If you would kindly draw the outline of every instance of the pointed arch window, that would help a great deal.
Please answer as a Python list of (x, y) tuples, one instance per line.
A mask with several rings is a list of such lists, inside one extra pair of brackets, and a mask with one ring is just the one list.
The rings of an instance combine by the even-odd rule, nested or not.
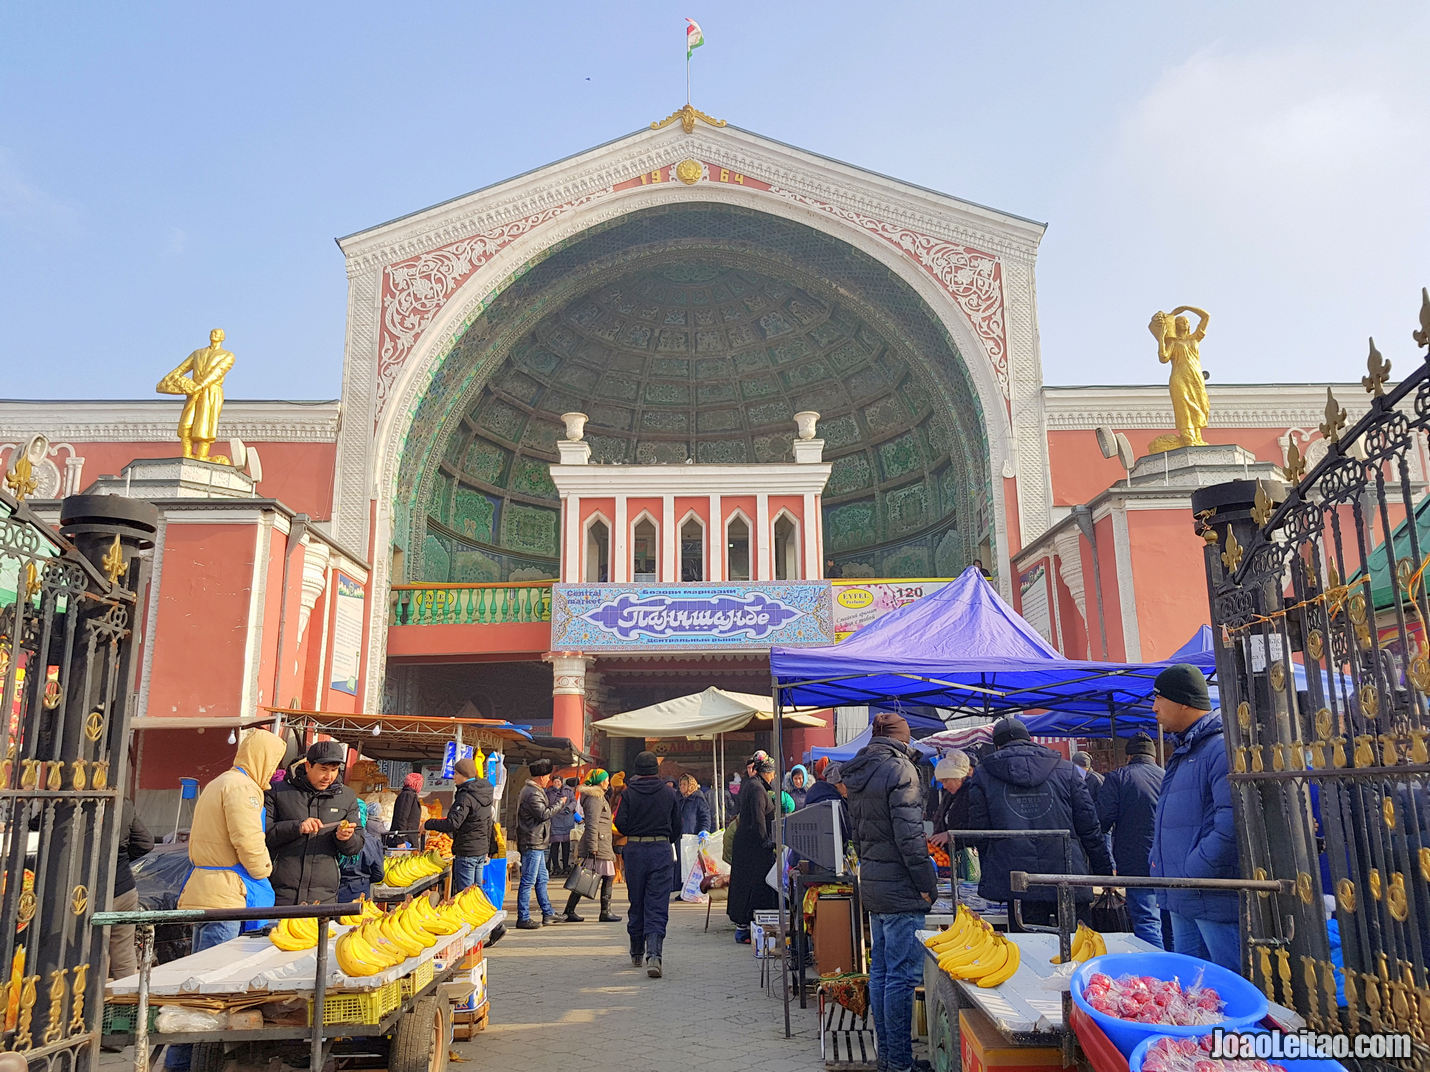
[(649, 583), (657, 580), (657, 566), (658, 528), (650, 517), (642, 517), (634, 526), (632, 532), (632, 568), (631, 573), (633, 581)]
[(705, 580), (705, 527), (697, 517), (693, 515), (685, 520), (680, 529), (680, 579), (684, 582), (699, 582)]
[(751, 554), (750, 525), (742, 514), (735, 514), (726, 526), (726, 543), (727, 579), (731, 581), (749, 581), (751, 577)]
[(609, 580), (610, 546), (610, 528), (603, 518), (597, 516), (588, 523), (585, 542), (585, 561), (584, 580), (588, 583), (603, 583)]
[(792, 580), (800, 578), (800, 559), (799, 526), (788, 512), (782, 511), (776, 519), (772, 528), (773, 540), (773, 561), (775, 580)]

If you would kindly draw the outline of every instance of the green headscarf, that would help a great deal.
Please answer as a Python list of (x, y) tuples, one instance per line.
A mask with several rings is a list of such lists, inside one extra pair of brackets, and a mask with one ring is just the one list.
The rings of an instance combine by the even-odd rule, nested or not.
[(600, 768), (596, 768), (589, 773), (584, 784), (588, 786), (595, 786), (603, 784), (608, 780), (609, 776), (607, 771)]

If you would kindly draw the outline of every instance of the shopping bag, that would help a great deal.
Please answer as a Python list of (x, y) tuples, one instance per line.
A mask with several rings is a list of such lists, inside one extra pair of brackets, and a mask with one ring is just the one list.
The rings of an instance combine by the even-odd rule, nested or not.
[(697, 855), (685, 879), (679, 895), (681, 900), (692, 903), (705, 903), (709, 899), (708, 895), (701, 890), (702, 881), (706, 874), (705, 866)]
[(574, 867), (563, 883), (565, 890), (577, 893), (581, 898), (594, 899), (599, 895), (601, 880), (601, 876), (595, 872), (584, 867)]
[(726, 835), (724, 831), (720, 831), (708, 836), (701, 845), (699, 852), (699, 858), (707, 874), (714, 875), (728, 875), (730, 871), (730, 865), (725, 856)]
[(1128, 932), (1132, 930), (1126, 907), (1126, 900), (1123, 894), (1112, 888), (1104, 888), (1094, 899), (1088, 909), (1087, 918), (1088, 926), (1101, 933)]

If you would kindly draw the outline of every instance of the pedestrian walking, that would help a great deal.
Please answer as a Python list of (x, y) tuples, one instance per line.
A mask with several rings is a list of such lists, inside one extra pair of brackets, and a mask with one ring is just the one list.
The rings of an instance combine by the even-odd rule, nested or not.
[[(592, 871), (601, 877), (599, 897), (600, 913), (599, 922), (620, 922), (622, 918), (611, 911), (611, 901), (615, 875), (615, 860), (612, 832), (612, 811), (605, 792), (609, 774), (603, 769), (597, 768), (589, 773), (579, 792), (579, 806), (584, 819), (582, 835), (575, 849), (575, 866)], [(563, 913), (567, 922), (585, 922), (575, 911), (581, 895), (572, 890)]]
[[(1145, 876), (1149, 874), (1149, 859), (1155, 828), (1156, 812), (1165, 774), (1155, 760), (1155, 746), (1149, 734), (1138, 733), (1125, 743), (1126, 765), (1106, 774), (1098, 795), (1098, 808), (1103, 830), (1111, 836), (1114, 861), (1118, 876)], [(1126, 900), (1128, 915), (1134, 934), (1160, 949), (1165, 947), (1156, 889), (1126, 888)]]
[(482, 883), (485, 865), (490, 858), (495, 787), (482, 774), (473, 758), (462, 758), (454, 764), (454, 780), (456, 784), (452, 805), (445, 817), (426, 820), (424, 829), (451, 835), (453, 853), (452, 894)]
[(661, 978), (663, 971), (663, 946), (669, 914), (669, 894), (675, 873), (675, 850), (681, 831), (680, 801), (677, 793), (658, 778), (659, 759), (648, 750), (638, 754), (614, 812), (614, 820), (626, 836), (625, 861), (630, 908), (627, 922), (632, 966), (640, 967), (643, 959), (649, 978)]
[[(1155, 680), (1153, 708), (1160, 726), (1169, 735), (1174, 748), (1167, 765), (1157, 806), (1148, 868), (1152, 876), (1231, 879), (1240, 877), (1235, 820), (1229, 784), (1221, 714), (1213, 711), (1204, 674), (1192, 664), (1176, 664), (1161, 671)], [(1158, 903), (1171, 914), (1173, 951), (1209, 960), (1232, 971), (1241, 971), (1237, 894), (1189, 889), (1158, 890)]]
[(774, 863), (774, 837), (775, 803), (770, 789), (775, 773), (774, 761), (760, 753), (746, 765), (751, 774), (742, 783), (736, 809), (738, 822), (733, 841), (727, 915), (736, 925), (735, 940), (744, 944), (750, 941), (750, 927), (755, 911), (773, 908), (778, 904), (778, 893), (764, 880)]
[[(559, 921), (550, 902), (548, 891), (547, 855), (550, 843), (551, 820), (562, 810), (573, 806), (568, 802), (552, 805), (545, 792), (552, 775), (553, 765), (549, 759), (536, 759), (529, 767), (530, 776), (519, 795), (517, 815), (517, 839), (520, 856), (521, 872), (517, 903), (518, 929), (530, 930)], [(530, 897), (534, 888), (543, 919), (538, 924), (530, 915)]]
[(387, 847), (396, 848), (406, 843), (415, 849), (421, 849), (423, 820), (419, 794), (424, 785), (423, 776), (416, 771), (406, 775), (394, 802)]
[(870, 915), (871, 951), (868, 986), (870, 1007), (874, 1017), (878, 1064), (885, 1072), (908, 1072), (915, 1068), (911, 1044), (914, 990), (923, 979), (923, 949), (916, 936), (936, 895), (936, 873), (928, 854), (923, 822), (923, 794), (907, 720), (885, 711), (874, 718), (870, 743), (842, 768), (860, 866), (860, 894)]

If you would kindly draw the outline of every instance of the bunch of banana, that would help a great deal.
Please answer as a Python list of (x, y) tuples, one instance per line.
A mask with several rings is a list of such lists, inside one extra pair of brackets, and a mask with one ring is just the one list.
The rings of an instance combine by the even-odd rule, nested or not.
[(470, 887), (453, 898), (452, 905), (455, 915), (463, 922), (475, 927), (484, 924), (495, 914), (496, 910), (478, 887)]
[(340, 936), (335, 944), (335, 958), (340, 969), (349, 976), (360, 977), (372, 975), (401, 962), (402, 957), (383, 940), (383, 946), (375, 946), (366, 931), (371, 921), (363, 926), (356, 927)]
[[(1107, 953), (1107, 947), (1101, 934), (1082, 923), (1079, 923), (1071, 944), (1071, 961), (1082, 962)], [(1054, 964), (1063, 963), (1060, 954), (1051, 958), (1050, 962)]]
[(369, 919), (380, 917), (383, 913), (374, 903), (363, 898), (361, 900), (362, 906), (358, 914), (339, 917), (339, 922), (346, 925), (355, 926)]
[(954, 978), (975, 982), (982, 988), (991, 988), (1004, 982), (1018, 970), (1021, 958), (1018, 947), (972, 912), (960, 905), (953, 926), (948, 930), (927, 940), (926, 945), (937, 954), (939, 967)]
[[(319, 939), (319, 927), (317, 919), (309, 918), (293, 918), (281, 920), (269, 933), (270, 941), (281, 950), (294, 951), (315, 948)], [(328, 926), (324, 924), (325, 932)]]
[(388, 859), (384, 865), (384, 884), (396, 888), (402, 888), (422, 879), (442, 872), (447, 864), (437, 852), (430, 851), (422, 854), (411, 854)]

